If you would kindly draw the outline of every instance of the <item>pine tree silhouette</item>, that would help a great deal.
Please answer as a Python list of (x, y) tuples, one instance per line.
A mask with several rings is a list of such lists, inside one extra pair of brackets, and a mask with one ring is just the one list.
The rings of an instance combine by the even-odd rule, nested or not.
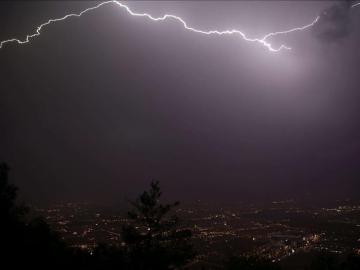
[(158, 181), (151, 182), (149, 191), (144, 192), (132, 203), (133, 209), (127, 213), (132, 224), (122, 227), (123, 239), (126, 244), (129, 261), (132, 269), (156, 270), (169, 269), (174, 269), (187, 263), (194, 255), (192, 247), (189, 241), (191, 238), (191, 230), (178, 229), (179, 219), (174, 215), (170, 215), (171, 210), (178, 206), (179, 202), (168, 204), (164, 204), (160, 203), (160, 198), (162, 194)]

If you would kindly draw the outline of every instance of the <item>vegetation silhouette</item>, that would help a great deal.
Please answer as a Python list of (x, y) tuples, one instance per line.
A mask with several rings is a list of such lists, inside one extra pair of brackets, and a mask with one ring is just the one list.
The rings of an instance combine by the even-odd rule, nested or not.
[(131, 223), (122, 228), (122, 232), (124, 243), (114, 246), (99, 244), (91, 254), (85, 252), (78, 249), (69, 248), (49, 226), (45, 221), (40, 218), (29, 220), (27, 216), (28, 211), (26, 207), (18, 206), (16, 202), (17, 194), (17, 188), (8, 181), (9, 167), (4, 163), (0, 163), (0, 214), (1, 220), (0, 225), (1, 265), (9, 265), (13, 268), (58, 269), (74, 268), (79, 269), (149, 269), (176, 269), (184, 265), (192, 259), (194, 254), (190, 240), (192, 232), (178, 228), (178, 219), (175, 215), (169, 216), (170, 212), (180, 203), (160, 204), (161, 190), (158, 181), (152, 182), (149, 191), (144, 191), (132, 204), (134, 209), (127, 213)]
[(130, 223), (122, 228), (122, 241), (115, 245), (98, 244), (91, 254), (87, 252), (67, 246), (42, 218), (29, 219), (27, 208), (16, 203), (17, 195), (17, 188), (8, 181), (9, 167), (4, 163), (0, 163), (0, 269), (15, 269), (19, 268), (44, 269), (113, 270), (111, 269), (141, 270), (200, 269), (251, 270), (276, 270), (280, 269), (303, 270), (351, 270), (360, 269), (360, 256), (353, 254), (338, 255), (334, 254), (310, 252), (291, 256), (280, 264), (256, 257), (232, 257), (215, 268), (195, 265), (196, 257), (191, 243), (192, 235), (191, 230), (183, 229), (179, 225), (179, 219), (171, 213), (180, 203), (162, 204), (160, 201), (162, 193), (158, 181), (152, 181), (149, 191), (144, 191), (135, 201), (131, 202), (132, 208), (128, 213)]
[(231, 257), (225, 264), (225, 269), (228, 270), (279, 270), (281, 269), (279, 265), (270, 261), (270, 260), (258, 258), (253, 256), (247, 257), (243, 256), (245, 257)]
[(354, 252), (350, 252), (342, 254), (337, 254), (332, 252), (320, 251), (312, 251), (308, 252), (299, 252), (299, 253), (284, 259), (280, 263), (281, 269), (302, 270), (351, 270), (360, 269), (360, 256)]
[(132, 269), (148, 269), (150, 270), (175, 269), (188, 263), (195, 255), (189, 240), (191, 239), (191, 231), (186, 229), (180, 229), (178, 225), (179, 221), (175, 215), (168, 216), (172, 209), (179, 205), (179, 202), (168, 204), (160, 204), (161, 191), (158, 180), (151, 182), (149, 191), (144, 192), (132, 203), (133, 209), (128, 212), (128, 216), (132, 223), (123, 227), (122, 234), (129, 262), (131, 261)]
[(0, 226), (1, 264), (6, 265), (11, 265), (11, 268), (32, 267), (39, 269), (63, 269), (71, 264), (72, 258), (72, 253), (60, 239), (57, 234), (53, 232), (45, 222), (39, 218), (31, 220), (27, 220), (27, 208), (16, 205), (17, 189), (14, 185), (9, 184), (8, 177), (9, 167), (4, 163), (0, 163), (0, 215), (1, 219)]

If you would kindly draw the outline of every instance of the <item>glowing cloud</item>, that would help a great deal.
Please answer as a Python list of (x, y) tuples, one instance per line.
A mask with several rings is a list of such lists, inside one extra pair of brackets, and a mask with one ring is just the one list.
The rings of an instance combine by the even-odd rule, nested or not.
[[(317, 23), (321, 16), (316, 17), (314, 21), (309, 24), (303, 26), (290, 29), (285, 31), (273, 32), (270, 33), (261, 38), (250, 38), (243, 32), (239, 30), (235, 29), (219, 31), (220, 30), (202, 30), (189, 26), (181, 17), (174, 15), (170, 14), (166, 14), (160, 17), (154, 17), (147, 13), (137, 13), (133, 11), (126, 5), (118, 1), (107, 1), (99, 4), (95, 6), (87, 8), (79, 13), (74, 13), (68, 14), (60, 18), (50, 19), (46, 22), (42, 24), (37, 27), (35, 32), (27, 35), (25, 39), (22, 40), (17, 38), (13, 38), (1, 41), (0, 44), (0, 50), (6, 43), (13, 43), (24, 44), (29, 43), (31, 39), (40, 35), (43, 28), (53, 23), (66, 20), (72, 17), (80, 17), (86, 13), (94, 10), (106, 5), (112, 4), (117, 6), (125, 10), (129, 15), (139, 17), (144, 17), (153, 21), (159, 21), (174, 20), (179, 22), (186, 30), (200, 34), (207, 35), (216, 35), (220, 36), (225, 35), (237, 35), (245, 41), (250, 42), (257, 43), (265, 47), (271, 52), (278, 52), (282, 50), (290, 50), (291, 48), (282, 44), (276, 48), (267, 40), (270, 38), (279, 35), (283, 35), (298, 31), (302, 31), (307, 29), (313, 26)], [(358, 3), (351, 6), (351, 8), (358, 7), (360, 3)]]

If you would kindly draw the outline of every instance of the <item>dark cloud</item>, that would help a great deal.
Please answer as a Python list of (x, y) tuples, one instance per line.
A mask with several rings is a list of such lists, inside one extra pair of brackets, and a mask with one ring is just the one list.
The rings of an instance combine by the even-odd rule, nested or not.
[[(313, 44), (314, 38), (306, 32), (286, 35), (293, 50), (275, 54), (269, 52), (258, 44), (247, 42), (235, 37), (209, 37), (186, 31), (176, 22), (152, 23), (148, 20), (129, 16), (110, 5), (79, 18), (51, 25), (29, 44), (5, 46), (0, 52), (0, 161), (6, 161), (11, 168), (11, 179), (20, 189), (20, 193), (28, 201), (40, 202), (55, 201), (124, 202), (123, 197), (131, 198), (146, 187), (151, 178), (159, 179), (167, 196), (186, 202), (197, 200), (237, 202), (304, 198), (310, 194), (317, 198), (360, 198), (360, 94), (359, 87), (360, 53), (358, 47), (360, 36), (355, 30), (341, 50), (331, 50), (331, 54)], [(181, 16), (191, 25), (203, 29), (239, 28), (254, 37), (280, 29), (287, 29), (313, 21), (313, 15), (336, 2), (284, 1), (246, 1), (172, 2), (159, 3), (135, 1), (136, 11), (159, 15), (169, 13)], [(86, 7), (93, 6), (93, 2), (79, 1), (79, 9), (72, 2), (40, 1), (21, 2), (1, 1), (0, 7), (0, 39), (23, 37), (40, 23)], [(352, 9), (354, 23), (360, 9)]]
[(338, 2), (326, 9), (320, 14), (320, 18), (318, 22), (313, 29), (313, 33), (316, 37), (322, 41), (327, 42), (337, 42), (347, 37), (351, 33), (352, 27), (351, 11), (352, 1), (342, 1)]

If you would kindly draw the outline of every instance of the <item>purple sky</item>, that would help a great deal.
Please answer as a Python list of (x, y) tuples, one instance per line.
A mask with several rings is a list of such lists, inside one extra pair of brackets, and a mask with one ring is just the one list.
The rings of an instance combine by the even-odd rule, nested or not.
[[(81, 17), (54, 24), (44, 29), (41, 35), (25, 45), (9, 44), (0, 50), (0, 160), (8, 162), (12, 169), (12, 178), (26, 198), (34, 201), (85, 200), (100, 202), (120, 201), (144, 189), (152, 178), (158, 178), (169, 196), (184, 201), (199, 199), (214, 201), (271, 200), (305, 196), (327, 198), (359, 197), (360, 157), (360, 50), (360, 8), (347, 13), (327, 13), (316, 28), (274, 38), (274, 44), (286, 44), (294, 49), (274, 54), (257, 44), (246, 42), (235, 36), (211, 37), (188, 32), (175, 22), (152, 22), (144, 18), (132, 17), (117, 7), (109, 5)], [(192, 26), (202, 29), (240, 29), (255, 38), (273, 31), (280, 31), (307, 24), (337, 2), (292, 1), (166, 2), (139, 2), (128, 3), (137, 12), (147, 12), (157, 17), (167, 13), (180, 16)], [(22, 38), (51, 17), (61, 17), (70, 11), (77, 12), (98, 2), (0, 2), (0, 40), (16, 37)]]

